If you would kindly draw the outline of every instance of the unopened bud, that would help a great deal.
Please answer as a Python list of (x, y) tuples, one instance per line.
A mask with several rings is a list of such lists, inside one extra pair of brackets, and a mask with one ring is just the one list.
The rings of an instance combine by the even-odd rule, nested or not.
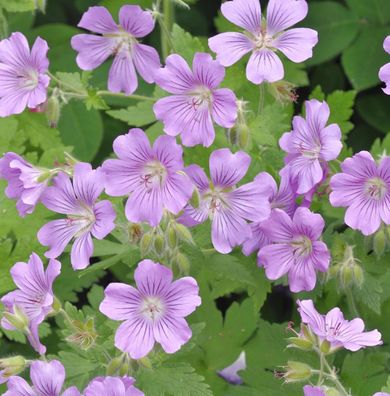
[(131, 243), (136, 244), (141, 240), (143, 232), (142, 227), (141, 225), (133, 223), (131, 223), (128, 228), (129, 236)]
[(286, 369), (286, 371), (283, 376), (283, 377), (287, 383), (293, 382), (297, 382), (307, 380), (311, 377), (312, 373), (312, 368), (308, 365), (304, 363), (296, 361), (288, 361)]
[(198, 209), (200, 204), (200, 197), (199, 190), (195, 187), (191, 198), (189, 202), (190, 204), (193, 208)]
[(149, 358), (148, 357), (144, 357), (142, 358), (137, 360), (137, 362), (141, 365), (146, 368), (152, 368), (152, 364)]
[(130, 367), (128, 363), (126, 362), (124, 362), (121, 366), (119, 370), (119, 375), (121, 376), (125, 376), (129, 374), (129, 369)]
[(106, 369), (106, 375), (108, 376), (112, 376), (117, 373), (122, 364), (123, 358), (121, 357), (115, 357), (117, 358), (113, 358), (109, 363)]
[(176, 264), (179, 269), (180, 273), (183, 275), (188, 275), (190, 271), (190, 263), (187, 257), (183, 254), (179, 252), (178, 252), (175, 258), (175, 260)]
[(157, 255), (161, 255), (164, 252), (165, 248), (165, 241), (163, 236), (161, 235), (156, 235), (155, 239), (154, 240), (154, 249)]
[(343, 267), (340, 274), (342, 284), (345, 288), (353, 284), (353, 268), (350, 266), (343, 266)]
[(373, 242), (373, 248), (374, 252), (377, 257), (381, 257), (384, 253), (386, 249), (387, 241), (387, 237), (383, 228), (382, 228), (374, 235)]
[(91, 317), (84, 322), (78, 321), (73, 321), (74, 331), (71, 335), (65, 339), (69, 342), (77, 345), (83, 350), (87, 350), (94, 346), (98, 335), (96, 331), (95, 332), (94, 319)]
[(28, 330), (29, 322), (29, 320), (26, 314), (16, 305), (14, 305), (13, 308), (13, 313), (7, 311), (3, 313), (4, 318), (17, 330), (25, 332)]
[(301, 333), (303, 338), (309, 341), (313, 344), (317, 342), (317, 339), (315, 335), (313, 334), (308, 326), (304, 324), (301, 324)]
[(41, 174), (38, 176), (37, 181), (38, 183), (42, 183), (48, 180), (52, 177), (52, 172), (49, 170), (41, 170)]
[(0, 359), (0, 368), (1, 372), (0, 376), (0, 380), (1, 382), (1, 377), (6, 379), (12, 376), (18, 375), (20, 373), (26, 368), (28, 362), (27, 362), (23, 356), (14, 356), (12, 357)]
[(180, 239), (188, 243), (193, 244), (194, 244), (194, 241), (192, 237), (191, 233), (188, 228), (183, 225), (177, 222), (175, 226), (177, 234)]
[(321, 343), (320, 347), (320, 351), (325, 354), (328, 354), (331, 349), (331, 344), (326, 340), (325, 340)]
[(168, 246), (172, 249), (174, 249), (177, 245), (178, 240), (176, 231), (174, 226), (171, 222), (168, 226), (167, 231), (167, 238)]
[(148, 233), (145, 233), (141, 239), (140, 244), (140, 245), (141, 254), (144, 256), (149, 252), (152, 246), (153, 238), (152, 239), (152, 235), (149, 231)]
[(287, 340), (289, 344), (288, 347), (290, 347), (297, 348), (303, 350), (308, 351), (313, 349), (313, 343), (309, 340), (304, 338), (296, 337), (291, 337)]
[(57, 96), (53, 94), (47, 101), (45, 105), (45, 111), (46, 117), (50, 127), (54, 128), (57, 127), (58, 122), (60, 117), (60, 103)]
[(337, 389), (333, 388), (326, 388), (325, 393), (326, 396), (342, 396), (342, 395)]
[(364, 282), (364, 274), (363, 270), (360, 265), (355, 265), (353, 271), (355, 285), (356, 284), (360, 289), (363, 284)]

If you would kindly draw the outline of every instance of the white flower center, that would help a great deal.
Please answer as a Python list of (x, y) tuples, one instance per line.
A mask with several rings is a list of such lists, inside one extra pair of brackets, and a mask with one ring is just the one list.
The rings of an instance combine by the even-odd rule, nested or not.
[(365, 192), (369, 198), (371, 198), (375, 200), (381, 200), (387, 193), (388, 189), (387, 185), (384, 180), (381, 179), (377, 177), (375, 177), (368, 180), (365, 185)]
[(271, 36), (267, 34), (266, 30), (265, 30), (259, 34), (259, 35), (255, 37), (254, 42), (257, 50), (258, 49), (259, 50), (265, 48), (271, 49), (273, 48), (273, 44), (274, 38)]
[(326, 331), (327, 335), (333, 337), (337, 337), (341, 332), (341, 328), (342, 324), (339, 322), (335, 324), (333, 324), (331, 325), (327, 323), (326, 326)]
[(22, 88), (30, 90), (33, 90), (38, 86), (39, 82), (39, 75), (37, 70), (33, 69), (29, 69), (22, 72), (18, 77), (20, 78), (21, 86)]
[(294, 248), (293, 252), (294, 256), (304, 257), (308, 255), (312, 252), (312, 241), (306, 236), (300, 236), (296, 238), (289, 244)]
[(148, 296), (143, 298), (140, 311), (143, 316), (148, 319), (152, 321), (155, 321), (159, 319), (164, 315), (165, 309), (165, 305), (163, 301), (158, 297), (154, 296)]
[(160, 162), (155, 160), (146, 164), (144, 168), (144, 172), (141, 176), (140, 184), (143, 184), (147, 189), (151, 189), (155, 186), (162, 186), (166, 179), (167, 175), (167, 170), (165, 166)]
[(212, 103), (212, 91), (208, 88), (204, 86), (200, 86), (195, 89), (189, 93), (190, 99), (190, 104), (193, 109), (196, 110), (204, 106), (210, 107)]
[(69, 227), (77, 227), (78, 230), (74, 237), (76, 238), (80, 236), (89, 231), (93, 226), (96, 220), (95, 214), (93, 209), (83, 204), (81, 204), (84, 209), (77, 214), (68, 215), (66, 222)]
[(131, 53), (132, 51), (133, 46), (138, 42), (136, 38), (132, 35), (129, 33), (125, 31), (120, 27), (120, 31), (118, 32), (106, 34), (102, 36), (107, 37), (114, 39), (114, 54), (117, 54), (122, 52)]
[(213, 219), (215, 213), (220, 211), (225, 208), (229, 207), (226, 194), (230, 190), (226, 189), (222, 189), (213, 187), (206, 192), (203, 197), (205, 204), (208, 209), (210, 219)]

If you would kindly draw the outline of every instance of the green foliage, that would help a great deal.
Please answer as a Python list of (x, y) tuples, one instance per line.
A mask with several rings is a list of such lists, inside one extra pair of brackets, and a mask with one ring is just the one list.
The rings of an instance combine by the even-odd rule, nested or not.
[(147, 101), (139, 101), (135, 106), (131, 106), (126, 109), (115, 110), (111, 110), (107, 111), (107, 114), (116, 119), (118, 119), (132, 126), (141, 127), (155, 122), (155, 118), (153, 110), (153, 102)]
[(179, 26), (175, 24), (172, 31), (172, 38), (173, 46), (176, 52), (182, 56), (189, 64), (191, 67), (193, 57), (196, 52), (204, 52), (205, 49), (199, 38), (192, 36)]

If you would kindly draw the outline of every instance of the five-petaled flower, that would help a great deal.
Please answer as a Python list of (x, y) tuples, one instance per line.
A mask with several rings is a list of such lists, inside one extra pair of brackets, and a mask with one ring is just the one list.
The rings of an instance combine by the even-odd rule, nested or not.
[(79, 34), (72, 38), (71, 43), (73, 49), (79, 52), (76, 59), (78, 66), (84, 70), (94, 70), (111, 56), (115, 56), (109, 72), (108, 81), (108, 89), (113, 92), (123, 92), (129, 95), (133, 93), (138, 87), (137, 71), (147, 83), (154, 83), (154, 72), (160, 67), (159, 55), (153, 47), (139, 43), (138, 39), (147, 36), (154, 28), (154, 19), (149, 11), (144, 11), (137, 5), (123, 5), (119, 12), (119, 25), (116, 24), (106, 7), (98, 6), (90, 7), (83, 15), (78, 26), (101, 35)]
[(326, 396), (325, 392), (324, 391), (321, 387), (315, 386), (307, 385), (303, 387), (304, 392), (304, 396)]
[(150, 260), (142, 260), (135, 271), (134, 276), (137, 288), (121, 283), (112, 283), (105, 289), (105, 297), (100, 306), (100, 311), (113, 320), (124, 321), (117, 330), (115, 338), (115, 346), (121, 350), (128, 353), (132, 359), (139, 359), (147, 355), (152, 349), (156, 341), (160, 343), (165, 352), (174, 353), (191, 338), (192, 332), (184, 318), (190, 314), (202, 303), (198, 294), (199, 290), (196, 280), (191, 277), (186, 277), (173, 281), (173, 275), (172, 270)]
[(169, 135), (174, 136), (181, 134), (182, 143), (186, 146), (194, 146), (198, 144), (208, 147), (213, 143), (215, 136), (213, 121), (224, 128), (232, 128), (237, 118), (237, 108), (236, 95), (228, 88), (218, 88), (225, 75), (225, 68), (217, 61), (213, 60), (209, 54), (203, 53), (196, 53), (193, 60), (193, 70), (190, 69), (186, 61), (179, 55), (175, 54), (168, 57), (166, 61), (166, 66), (158, 71), (155, 76), (156, 84), (173, 95), (158, 100), (153, 107), (156, 118), (164, 122), (164, 131)]
[[(388, 95), (390, 95), (390, 63), (388, 63), (381, 67), (381, 68), (379, 72), (379, 76), (380, 80), (384, 82), (387, 86), (382, 90)], [(390, 35), (388, 36), (387, 36), (384, 42), (384, 48), (386, 52), (390, 54)]]
[(82, 269), (88, 266), (90, 258), (93, 252), (93, 243), (91, 235), (98, 239), (103, 239), (115, 228), (114, 222), (116, 215), (111, 202), (107, 200), (96, 202), (105, 187), (105, 176), (101, 167), (93, 171), (90, 164), (84, 163), (77, 163), (74, 168), (73, 184), (65, 173), (59, 173), (54, 180), (54, 186), (48, 187), (42, 197), (42, 203), (49, 209), (55, 212), (67, 215), (64, 219), (50, 221), (39, 230), (38, 237), (41, 244), (51, 248), (45, 253), (45, 257), (56, 258), (61, 254), (70, 241), (74, 238), (71, 254), (71, 262), (74, 269)]
[(145, 394), (137, 389), (134, 385), (135, 381), (134, 378), (126, 376), (124, 377), (112, 377), (109, 376), (105, 377), (98, 377), (91, 381), (83, 393), (84, 396), (142, 396)]
[(334, 308), (325, 315), (319, 314), (315, 308), (312, 300), (302, 300), (298, 302), (299, 307), (298, 309), (303, 323), (307, 324), (312, 332), (318, 336), (321, 342), (325, 340), (329, 342), (332, 350), (338, 349), (342, 347), (351, 351), (357, 351), (368, 346), (382, 345), (381, 337), (381, 333), (375, 330), (364, 332), (364, 323), (362, 319), (356, 318), (350, 321), (344, 319), (343, 314), (338, 307)]
[(49, 362), (39, 361), (34, 361), (31, 363), (30, 374), (32, 386), (27, 383), (22, 377), (14, 376), (10, 378), (7, 384), (7, 391), (2, 396), (82, 396), (75, 386), (73, 386), (63, 391), (62, 390), (65, 379), (65, 370), (62, 364), (58, 360), (53, 360)]
[(342, 173), (335, 174), (330, 181), (330, 186), (332, 190), (329, 198), (331, 203), (334, 207), (348, 207), (345, 216), (345, 223), (352, 228), (359, 230), (365, 235), (370, 235), (376, 232), (380, 227), (382, 222), (389, 226), (390, 222), (390, 157), (386, 156), (377, 164), (369, 152), (362, 151), (350, 158), (347, 158), (341, 165)]
[[(39, 342), (38, 329), (40, 324), (51, 311), (54, 301), (54, 296), (52, 288), (53, 282), (60, 273), (61, 269), (61, 264), (56, 260), (50, 260), (48, 265), (46, 271), (41, 260), (37, 254), (32, 253), (28, 263), (18, 262), (11, 268), (11, 275), (17, 287), (17, 289), (7, 294), (0, 299), (2, 303), (11, 315), (20, 311), (22, 315), (26, 317), (26, 329), (20, 329), (25, 332), (30, 343), (35, 350), (41, 354), (45, 354), (46, 348)], [(16, 330), (15, 325), (8, 315), (4, 315), (1, 321), (1, 326), (8, 330)]]
[(109, 159), (104, 162), (103, 168), (107, 175), (106, 191), (109, 196), (122, 196), (130, 194), (126, 204), (125, 213), (129, 221), (136, 223), (146, 221), (152, 226), (157, 226), (161, 221), (164, 209), (174, 214), (178, 214), (187, 203), (193, 193), (193, 185), (189, 177), (183, 173), (183, 152), (182, 147), (178, 145), (173, 137), (163, 135), (157, 138), (152, 148), (145, 133), (140, 129), (131, 129), (128, 134), (120, 136), (114, 140), (113, 149), (119, 159)]
[(325, 225), (323, 218), (318, 214), (311, 212), (308, 208), (300, 207), (295, 212), (292, 218), (286, 213), (279, 209), (275, 209), (264, 227), (264, 231), (266, 235), (273, 243), (263, 247), (258, 254), (258, 261), (259, 265), (264, 265), (267, 278), (275, 280), (288, 273), (289, 288), (292, 292), (309, 291), (315, 287), (316, 281), (316, 270), (326, 272), (329, 266), (330, 258), (330, 254), (325, 243), (319, 240)]
[(268, 218), (270, 211), (269, 197), (271, 193), (269, 186), (256, 181), (237, 187), (235, 186), (247, 173), (251, 160), (250, 156), (241, 150), (234, 154), (228, 149), (220, 149), (214, 151), (209, 158), (211, 183), (208, 179), (203, 169), (197, 165), (191, 165), (184, 170), (191, 177), (200, 194), (200, 201), (198, 209), (188, 204), (180, 220), (184, 225), (193, 226), (205, 222), (209, 217), (212, 223), (212, 242), (215, 249), (221, 253), (229, 253), (233, 247), (240, 245), (252, 235), (251, 228), (247, 221), (262, 221)]
[(306, 28), (297, 28), (286, 30), (305, 18), (308, 12), (308, 6), (306, 0), (270, 0), (267, 9), (266, 19), (262, 19), (260, 4), (259, 0), (232, 0), (222, 4), (221, 11), (225, 18), (236, 25), (242, 28), (245, 32), (228, 32), (219, 34), (209, 39), (209, 46), (217, 55), (217, 59), (225, 66), (231, 66), (248, 53), (252, 51), (246, 70), (247, 79), (255, 84), (260, 84), (264, 82), (274, 82), (280, 80), (284, 77), (284, 69), (281, 61), (275, 51), (280, 51), (293, 62), (302, 62), (312, 57), (312, 50), (318, 41), (318, 36), (316, 31)]
[(30, 164), (17, 154), (12, 152), (7, 152), (0, 160), (0, 178), (6, 179), (8, 183), (5, 193), (8, 198), (17, 200), (16, 207), (19, 213), (22, 217), (33, 212), (42, 195), (45, 190), (50, 179), (51, 175), (48, 169), (39, 168)]
[(47, 90), (50, 80), (47, 74), (49, 63), (47, 56), (48, 46), (46, 41), (38, 37), (30, 51), (29, 45), (25, 36), (19, 32), (15, 32), (7, 39), (0, 41), (0, 117), (10, 116), (9, 115), (22, 113), (26, 107), (33, 109), (46, 101), (47, 95)]
[(284, 134), (279, 141), (280, 146), (287, 154), (285, 161), (286, 165), (281, 172), (288, 172), (292, 183), (296, 184), (297, 194), (303, 194), (308, 193), (319, 183), (323, 181), (328, 169), (327, 161), (333, 160), (337, 158), (342, 148), (341, 137), (341, 130), (337, 124), (326, 125), (330, 115), (330, 109), (326, 102), (321, 102), (314, 99), (305, 102), (306, 108), (306, 118), (299, 116), (295, 116), (293, 120), (293, 131)]

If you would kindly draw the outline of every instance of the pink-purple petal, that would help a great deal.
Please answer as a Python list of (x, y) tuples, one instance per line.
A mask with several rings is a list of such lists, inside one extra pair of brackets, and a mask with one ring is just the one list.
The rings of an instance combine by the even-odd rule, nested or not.
[(119, 52), (114, 58), (112, 65), (109, 72), (108, 81), (108, 89), (112, 92), (116, 93), (123, 92), (128, 95), (131, 95), (137, 89), (138, 85), (138, 80), (134, 64), (134, 62), (129, 53), (125, 52)]
[(255, 34), (260, 32), (261, 28), (261, 11), (260, 4), (259, 0), (235, 0), (224, 2), (221, 7), (221, 11), (224, 17), (236, 25), (250, 32)]
[(272, 83), (283, 79), (284, 75), (284, 68), (282, 63), (279, 57), (270, 49), (265, 48), (253, 52), (249, 59), (246, 70), (246, 75), (249, 81), (255, 84), (260, 84), (264, 82)]
[(152, 47), (147, 45), (141, 44), (135, 44), (133, 47), (132, 57), (135, 67), (137, 71), (146, 82), (151, 83), (155, 82), (155, 74), (159, 69), (161, 65), (159, 56), (157, 51)]
[(151, 12), (143, 10), (140, 6), (136, 5), (125, 5), (120, 8), (119, 14), (119, 21), (122, 28), (135, 37), (140, 38), (144, 37), (150, 33), (151, 33), (154, 28), (155, 23), (153, 18)]
[(223, 89), (218, 89), (213, 92), (212, 115), (215, 122), (219, 125), (225, 128), (230, 128), (234, 126), (237, 119), (237, 99), (233, 91), (226, 88), (221, 88)]
[(104, 34), (111, 33), (118, 31), (118, 27), (108, 10), (104, 7), (100, 6), (89, 7), (89, 8), (83, 15), (78, 25), (80, 27), (93, 32), (98, 33)]

